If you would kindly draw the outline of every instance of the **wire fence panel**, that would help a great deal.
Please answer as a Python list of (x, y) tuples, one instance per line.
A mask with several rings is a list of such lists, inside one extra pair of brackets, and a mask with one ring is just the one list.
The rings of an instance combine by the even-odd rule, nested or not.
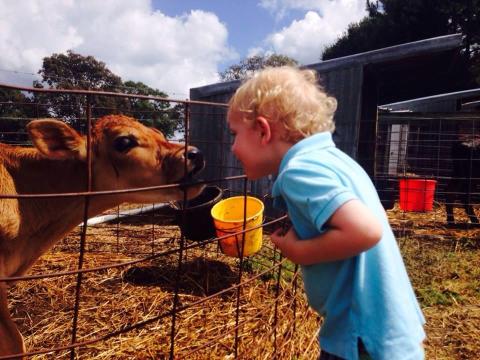
[[(115, 163), (99, 170), (95, 163), (98, 138), (96, 126), (105, 115), (125, 115), (134, 117), (147, 127), (169, 131), (169, 139), (198, 146), (206, 160), (206, 166), (196, 183), (219, 187), (224, 197), (257, 194), (254, 184), (246, 180), (238, 163), (230, 161), (223, 147), (232, 140), (222, 135), (225, 131), (225, 104), (220, 104), (81, 90), (68, 91), (7, 86), (1, 87), (12, 95), (0, 104), (0, 143), (30, 149), (32, 145), (26, 126), (34, 119), (58, 118), (86, 137), (88, 153), (86, 162), (78, 176), (85, 179), (85, 188), (81, 191), (69, 190), (69, 184), (58, 184), (61, 193), (35, 191), (35, 184), (29, 184), (15, 193), (0, 191), (0, 202), (14, 201), (29, 209), (28, 201), (43, 205), (46, 210), (52, 201), (62, 201), (66, 208), (57, 215), (56, 226), (63, 226), (62, 218), (68, 216), (68, 204), (74, 201), (81, 205), (83, 215), (60, 241), (38, 259), (26, 274), (0, 274), (0, 281), (11, 284), (8, 292), (12, 317), (24, 337), (28, 355), (37, 358), (86, 358), (90, 359), (119, 358), (290, 358), (294, 357), (311, 358), (318, 356), (318, 348), (310, 346), (315, 339), (319, 322), (316, 315), (309, 310), (301, 288), (298, 268), (281, 257), (269, 242), (268, 233), (284, 221), (283, 214), (263, 218), (263, 248), (255, 255), (237, 258), (224, 255), (215, 236), (201, 241), (188, 240), (180, 227), (178, 211), (170, 202), (136, 204), (120, 203), (98, 214), (94, 206), (96, 198), (128, 196), (137, 193), (178, 188), (181, 183), (129, 189), (96, 189), (95, 180), (99, 172), (114, 171)], [(190, 130), (192, 126), (209, 132), (218, 131), (219, 137), (213, 141)], [(259, 197), (269, 205), (268, 189), (262, 189), (265, 195)], [(38, 217), (53, 216), (37, 207)], [(51, 182), (62, 177), (52, 173)], [(0, 358), (14, 358), (14, 353)], [(119, 178), (123, 172), (116, 170)]]
[[(319, 353), (316, 339), (321, 320), (307, 305), (298, 267), (282, 257), (271, 244), (268, 234), (286, 222), (285, 216), (272, 208), (271, 186), (273, 177), (257, 182), (248, 181), (230, 150), (232, 140), (225, 122), (226, 105), (222, 103), (176, 100), (149, 96), (77, 90), (37, 89), (0, 85), (0, 89), (7, 93), (0, 105), (0, 144), (0, 160), (7, 146), (18, 146), (15, 151), (33, 148), (26, 126), (34, 119), (59, 118), (84, 136), (88, 151), (84, 164), (76, 170), (75, 177), (84, 182), (82, 190), (71, 189), (61, 174), (72, 170), (66, 166), (48, 176), (58, 191), (33, 191), (38, 184), (30, 181), (11, 191), (0, 187), (0, 209), (3, 227), (7, 210), (12, 206), (20, 213), (28, 211), (43, 219), (50, 217), (49, 204), (61, 201), (65, 206), (51, 219), (57, 231), (72, 212), (81, 212), (78, 220), (57, 243), (42, 250), (43, 254), (26, 273), (0, 273), (0, 284), (8, 283), (9, 310), (13, 320), (25, 340), (27, 355), (36, 359), (132, 359), (184, 359), (230, 358), (253, 359), (316, 359)], [(478, 263), (480, 229), (477, 218), (479, 198), (479, 112), (471, 111), (459, 113), (380, 113), (371, 121), (376, 129), (374, 139), (352, 139), (352, 145), (369, 142), (368, 147), (373, 149), (374, 181), (396, 235), (416, 291), (427, 317), (427, 331), (434, 335), (427, 340), (426, 349), (429, 355), (468, 357), (478, 353), (474, 328), (478, 329), (478, 302), (474, 284), (459, 290), (445, 281), (475, 277), (475, 269), (460, 270), (465, 265), (457, 256), (474, 266)], [(197, 177), (185, 180), (191, 185), (204, 185), (220, 189), (222, 198), (237, 196), (257, 196), (265, 205), (261, 250), (251, 256), (238, 258), (225, 255), (219, 243), (231, 235), (193, 239), (183, 227), (199, 223), (200, 228), (208, 226), (192, 209), (199, 210), (187, 197), (185, 182), (125, 188), (96, 189), (95, 177), (110, 172), (119, 178), (140, 172), (138, 162), (125, 174), (112, 160), (99, 168), (96, 164), (99, 132), (95, 127), (103, 117), (114, 114), (132, 116), (147, 127), (163, 131), (172, 142), (180, 142), (185, 155), (181, 169), (187, 168), (189, 146), (195, 146), (202, 151), (207, 166)], [(180, 199), (132, 204), (122, 201), (101, 212), (94, 207), (96, 199), (109, 198), (128, 199), (157, 191), (171, 192), (183, 188)], [(450, 306), (451, 315), (447, 321), (440, 307)], [(129, 146), (129, 133), (120, 135), (128, 138), (115, 146)], [(0, 249), (5, 249), (4, 236), (0, 231)], [(239, 228), (236, 237), (243, 240), (246, 233)], [(2, 261), (8, 256), (8, 251), (1, 251)], [(442, 284), (440, 291), (434, 287), (434, 281)], [(20, 171), (33, 172), (34, 166)]]

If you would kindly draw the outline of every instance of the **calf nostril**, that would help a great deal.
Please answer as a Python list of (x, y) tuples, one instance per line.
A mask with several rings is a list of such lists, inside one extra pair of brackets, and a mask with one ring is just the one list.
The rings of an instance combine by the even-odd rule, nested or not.
[(201, 151), (197, 149), (189, 149), (187, 153), (187, 159), (193, 162), (194, 167), (194, 171), (198, 171), (202, 169), (204, 165), (204, 160), (203, 155)]
[(191, 160), (195, 160), (201, 153), (198, 149), (190, 149), (187, 153), (187, 159)]

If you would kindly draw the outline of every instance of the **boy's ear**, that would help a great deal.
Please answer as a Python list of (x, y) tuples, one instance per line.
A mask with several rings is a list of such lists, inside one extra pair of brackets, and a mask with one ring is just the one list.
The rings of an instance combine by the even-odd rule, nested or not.
[(259, 127), (261, 135), (261, 141), (262, 145), (264, 145), (270, 142), (272, 136), (271, 127), (270, 123), (269, 122), (266, 118), (262, 116), (258, 116), (256, 119), (257, 126)]

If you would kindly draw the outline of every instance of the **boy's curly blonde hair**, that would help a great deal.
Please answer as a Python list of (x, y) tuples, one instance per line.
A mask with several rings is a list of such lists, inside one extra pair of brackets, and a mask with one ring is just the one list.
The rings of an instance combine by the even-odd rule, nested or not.
[(296, 142), (315, 133), (327, 131), (333, 132), (334, 128), (333, 116), (337, 107), (336, 99), (327, 95), (323, 89), (318, 83), (315, 70), (303, 70), (289, 66), (282, 67), (267, 68), (257, 73), (240, 86), (229, 102), (229, 113), (240, 112), (244, 115), (244, 119), (253, 123), (257, 116), (263, 116), (272, 122), (282, 122), (287, 131), (284, 140)]

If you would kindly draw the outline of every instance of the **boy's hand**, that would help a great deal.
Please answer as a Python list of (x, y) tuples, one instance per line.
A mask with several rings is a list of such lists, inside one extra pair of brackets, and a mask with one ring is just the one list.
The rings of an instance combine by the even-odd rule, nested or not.
[(272, 242), (277, 246), (284, 256), (293, 261), (295, 257), (295, 251), (297, 243), (299, 239), (292, 226), (287, 230), (283, 229), (285, 228), (280, 228), (276, 230), (272, 233), (271, 238)]

